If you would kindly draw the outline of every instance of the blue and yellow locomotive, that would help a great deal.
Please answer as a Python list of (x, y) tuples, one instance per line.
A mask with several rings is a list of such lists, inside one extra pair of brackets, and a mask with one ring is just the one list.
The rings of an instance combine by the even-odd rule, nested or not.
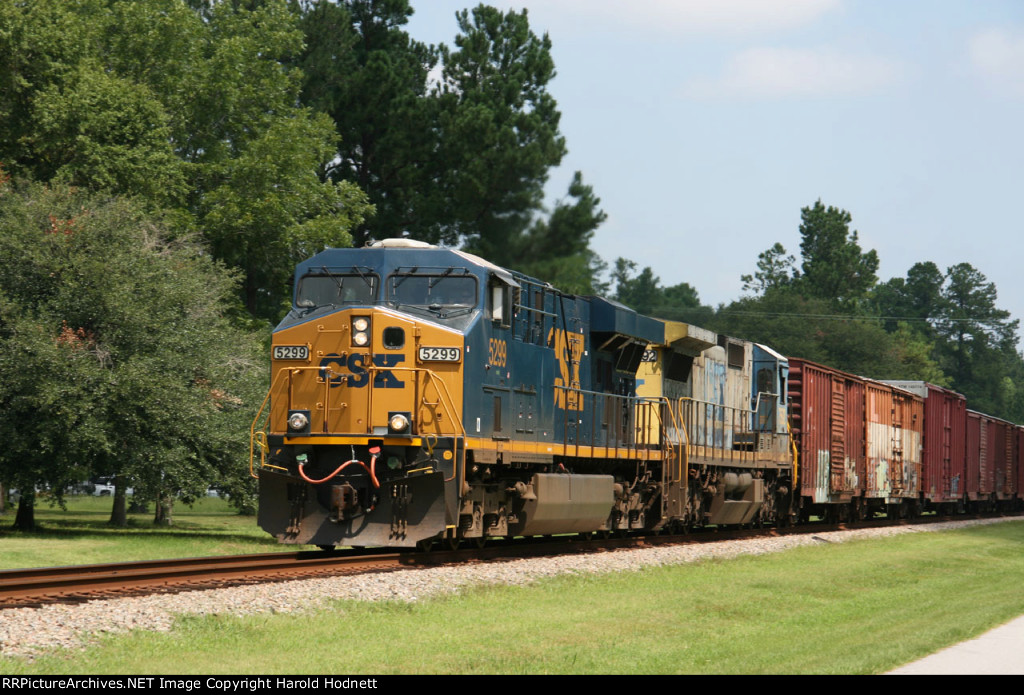
[(549, 285), (460, 251), (397, 238), (358, 249), (328, 249), (297, 266), (293, 309), (273, 333), (271, 388), (253, 428), (260, 491), (259, 524), (284, 543), (410, 547), (440, 540), (453, 546), (463, 540), (481, 544), (489, 537), (662, 528), (668, 524), (747, 523), (773, 515), (793, 470), (785, 425), (785, 359), (750, 343), (723, 340), (711, 332), (644, 317), (610, 300), (564, 294)]

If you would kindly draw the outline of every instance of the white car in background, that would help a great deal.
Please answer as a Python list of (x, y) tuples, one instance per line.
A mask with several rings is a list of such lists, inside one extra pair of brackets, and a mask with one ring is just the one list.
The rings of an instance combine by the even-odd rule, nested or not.
[(94, 483), (92, 495), (95, 496), (108, 496), (113, 495), (115, 491), (115, 487), (113, 483), (113, 479), (107, 478), (98, 478)]
[[(93, 490), (91, 494), (94, 496), (112, 496), (115, 492), (115, 479), (112, 477), (99, 477), (92, 481)], [(126, 496), (134, 493), (133, 488), (129, 487), (125, 491)]]

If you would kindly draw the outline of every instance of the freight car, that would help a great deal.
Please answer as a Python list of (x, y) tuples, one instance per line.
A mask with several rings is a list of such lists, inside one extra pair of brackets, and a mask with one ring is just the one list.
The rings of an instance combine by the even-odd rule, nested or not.
[(981, 509), (1020, 504), (1024, 429), (968, 410), (959, 394), (915, 382), (882, 383), (779, 354), (771, 348), (685, 324), (648, 318), (605, 298), (575, 296), (462, 251), (397, 238), (359, 249), (328, 249), (296, 267), (293, 306), (273, 333), (270, 391), (251, 428), (254, 473), (259, 479), (259, 524), (282, 542), (295, 544), (411, 547), (466, 542), (481, 545), (491, 537), (656, 531), (714, 524), (783, 524), (816, 516), (839, 521), (875, 515), (914, 516), (925, 510)]
[(791, 357), (789, 391), (794, 443), (798, 453), (799, 482), (794, 511), (802, 521), (816, 516), (834, 521), (855, 520), (883, 513), (893, 518), (915, 517), (924, 512), (956, 513), (1019, 509), (1024, 428), (968, 409), (964, 395), (923, 381), (875, 381)]
[(481, 544), (489, 537), (565, 533), (622, 532), (709, 523), (773, 522), (791, 488), (792, 464), (785, 411), (786, 359), (766, 348), (646, 317), (607, 299), (575, 296), (467, 253), (406, 240), (387, 240), (362, 249), (328, 249), (296, 267), (293, 308), (273, 332), (271, 388), (252, 429), (260, 498), (259, 524), (284, 543), (408, 547), (436, 542)]

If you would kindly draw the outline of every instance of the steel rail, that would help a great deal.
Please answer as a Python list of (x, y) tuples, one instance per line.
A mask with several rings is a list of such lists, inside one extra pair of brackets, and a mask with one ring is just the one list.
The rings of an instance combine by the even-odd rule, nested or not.
[(217, 557), (204, 557), (12, 570), (0, 570), (0, 607), (62, 601), (86, 600), (98, 594), (134, 595), (161, 587), (170, 591), (266, 581), (318, 574), (345, 573), (373, 568), (377, 570), (400, 566), (399, 554), (392, 551), (366, 554), (329, 553), (321, 551), (305, 551)]

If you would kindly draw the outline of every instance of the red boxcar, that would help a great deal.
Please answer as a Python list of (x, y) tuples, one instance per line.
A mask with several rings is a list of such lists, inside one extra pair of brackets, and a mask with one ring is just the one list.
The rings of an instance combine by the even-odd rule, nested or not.
[(992, 448), (993, 479), (994, 485), (994, 499), (1003, 507), (1008, 507), (1008, 503), (1014, 499), (1017, 487), (1015, 462), (1016, 458), (1016, 425), (1007, 421), (993, 418), (990, 425)]
[(865, 465), (864, 426), (864, 381), (859, 377), (804, 360), (789, 358), (789, 392), (793, 440), (798, 452), (800, 511), (804, 518), (812, 515), (845, 518), (851, 510), (859, 509), (862, 496)]
[(915, 514), (920, 510), (921, 460), (924, 420), (924, 399), (914, 394), (882, 382), (865, 379), (865, 406), (867, 467), (865, 497), (870, 511), (884, 506), (889, 515)]
[(965, 494), (973, 509), (984, 509), (992, 500), (994, 485), (989, 438), (991, 434), (990, 422), (993, 418), (977, 411), (967, 410), (967, 432), (965, 454)]
[(888, 383), (916, 394), (924, 399), (924, 424), (922, 450), (922, 480), (921, 491), (926, 509), (940, 510), (946, 513), (954, 513), (963, 502), (965, 462), (966, 412), (966, 399), (962, 394), (922, 381), (886, 381)]
[(1024, 508), (1024, 427), (1019, 426), (1016, 428), (1017, 448), (1017, 456), (1015, 462), (1017, 477), (1017, 486), (1016, 499), (1018, 509)]

